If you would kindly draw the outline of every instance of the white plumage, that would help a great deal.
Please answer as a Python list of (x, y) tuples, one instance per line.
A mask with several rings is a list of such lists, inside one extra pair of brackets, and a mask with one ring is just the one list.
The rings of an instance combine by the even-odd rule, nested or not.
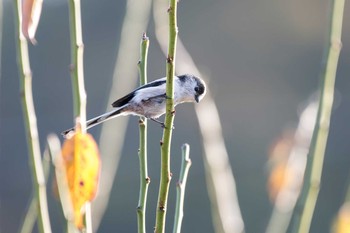
[[(133, 115), (142, 116), (164, 125), (163, 123), (156, 120), (157, 118), (165, 113), (166, 109), (166, 78), (161, 78), (139, 87), (130, 93), (119, 99), (112, 104), (115, 109), (92, 119), (87, 121), (87, 129), (97, 125), (107, 120), (123, 115)], [(204, 96), (206, 92), (206, 86), (203, 80), (193, 75), (185, 74), (186, 75), (174, 76), (174, 102), (175, 106), (181, 103), (188, 102), (199, 102)], [(62, 135), (66, 135), (75, 130), (72, 128), (62, 132)]]

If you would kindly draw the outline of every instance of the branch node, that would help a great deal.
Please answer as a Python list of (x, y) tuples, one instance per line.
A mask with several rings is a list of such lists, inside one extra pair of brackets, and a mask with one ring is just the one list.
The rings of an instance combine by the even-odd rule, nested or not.
[(76, 68), (75, 63), (74, 65), (73, 63), (69, 65), (69, 71), (72, 73), (75, 69)]
[(160, 204), (159, 206), (159, 210), (163, 212), (165, 212), (165, 206)]
[(174, 59), (173, 57), (169, 56), (167, 58), (167, 63), (173, 63)]
[(149, 39), (146, 34), (146, 32), (143, 32), (142, 37), (143, 42), (144, 41), (149, 40)]

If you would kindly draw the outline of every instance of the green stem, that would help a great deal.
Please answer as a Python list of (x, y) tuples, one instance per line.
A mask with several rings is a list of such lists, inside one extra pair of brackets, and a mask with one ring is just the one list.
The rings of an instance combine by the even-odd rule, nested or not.
[[(74, 109), (74, 117), (76, 120), (76, 122), (80, 124), (81, 130), (82, 133), (86, 133), (86, 95), (84, 81), (83, 54), (84, 50), (84, 46), (82, 36), (81, 8), (80, 0), (69, 0), (70, 25), (71, 45), (71, 73), (73, 93)], [(91, 207), (91, 203), (86, 203), (85, 214), (85, 221), (86, 229), (85, 229), (87, 233), (92, 233)]]
[[(33, 229), (38, 216), (38, 203), (37, 199), (35, 195), (32, 196), (32, 197), (21, 227), (20, 233), (29, 233), (33, 232)], [(46, 148), (44, 152), (43, 159), (43, 168), (46, 181), (47, 180), (49, 176), (50, 172), (50, 157), (48, 148)]]
[(28, 207), (27, 211), (21, 226), (20, 233), (32, 233), (33, 231), (34, 226), (38, 216), (38, 202), (36, 197), (34, 196), (33, 196)]
[(74, 110), (74, 118), (79, 117), (81, 126), (82, 133), (86, 132), (86, 95), (84, 82), (83, 59), (84, 46), (82, 38), (82, 32), (81, 13), (80, 0), (69, 0), (70, 25), (71, 45), (71, 67), (70, 65), (73, 92)]
[[(139, 140), (140, 146), (139, 153), (140, 175), (140, 185), (139, 198), (137, 210), (138, 230), (139, 233), (146, 233), (146, 203), (147, 199), (148, 187), (150, 182), (150, 178), (148, 177), (147, 158), (147, 121), (144, 117), (140, 117), (139, 126), (140, 136)], [(149, 44), (149, 38), (144, 33), (141, 43), (140, 47), (141, 58), (138, 64), (139, 71), (140, 75), (140, 84), (143, 85), (147, 83), (147, 60)]]
[(293, 232), (305, 233), (309, 231), (319, 191), (320, 187), (323, 164), (329, 129), (332, 108), (334, 95), (334, 88), (336, 76), (336, 72), (338, 60), (341, 48), (341, 35), (344, 5), (344, 0), (334, 0), (332, 4), (332, 13), (328, 45), (329, 45), (325, 54), (326, 63), (323, 69), (321, 87), (319, 106), (316, 121), (315, 127), (308, 157), (307, 166), (304, 178), (304, 182), (298, 202), (293, 214), (294, 218), (294, 225)]
[(182, 146), (182, 161), (180, 175), (179, 180), (177, 186), (176, 207), (175, 213), (174, 224), (173, 233), (179, 233), (181, 232), (181, 228), (183, 216), (183, 212), (184, 200), (186, 184), (189, 171), (191, 164), (191, 160), (189, 157), (190, 147), (187, 143)]
[(15, 0), (15, 6), (16, 12), (15, 12), (17, 24), (17, 55), (20, 78), (20, 90), (22, 103), (23, 115), (25, 123), (25, 130), (28, 148), (29, 149), (31, 169), (35, 198), (38, 202), (38, 208), (39, 212), (38, 216), (40, 232), (49, 233), (51, 232), (51, 228), (48, 211), (46, 189), (46, 184), (40, 149), (37, 126), (37, 123), (32, 92), (32, 78), (30, 66), (28, 47), (27, 41), (24, 36), (21, 29), (22, 18), (21, 17), (22, 11), (21, 0)]
[[(108, 110), (111, 103), (117, 99), (121, 93), (134, 88), (138, 74), (135, 68), (135, 60), (139, 59), (139, 37), (145, 30), (148, 24), (151, 6), (153, 1), (137, 1), (131, 0), (127, 0), (125, 12), (121, 30), (117, 56), (115, 61), (112, 82), (107, 96)], [(94, 201), (93, 210), (94, 214), (93, 223), (94, 230), (97, 231), (106, 210), (109, 205), (108, 201), (110, 200), (112, 189), (118, 168), (122, 149), (125, 144), (125, 138), (129, 117), (123, 117), (115, 121), (104, 123), (101, 127), (101, 132), (99, 140), (99, 145), (101, 157), (101, 163), (104, 165), (100, 175), (99, 192)]]
[(172, 131), (174, 119), (174, 86), (175, 64), (176, 51), (177, 31), (177, 0), (169, 0), (170, 4), (168, 9), (169, 25), (169, 32), (168, 53), (166, 67), (167, 78), (166, 87), (166, 91), (167, 99), (166, 104), (165, 123), (165, 127), (163, 133), (163, 137), (161, 143), (161, 168), (160, 185), (159, 189), (157, 209), (156, 214), (156, 221), (155, 232), (160, 233), (165, 231), (165, 226), (167, 202), (168, 196), (169, 186), (171, 178), (170, 167), (170, 151), (172, 135)]

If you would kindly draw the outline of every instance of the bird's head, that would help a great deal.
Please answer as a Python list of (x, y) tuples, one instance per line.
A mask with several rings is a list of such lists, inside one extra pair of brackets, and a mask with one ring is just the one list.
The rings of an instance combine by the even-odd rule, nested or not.
[(189, 97), (193, 99), (192, 100), (190, 99), (185, 102), (189, 101), (193, 102), (195, 101), (198, 103), (202, 100), (206, 93), (206, 85), (204, 81), (200, 78), (190, 74), (184, 74), (186, 75), (182, 75), (178, 76), (180, 82), (184, 88), (186, 90)]

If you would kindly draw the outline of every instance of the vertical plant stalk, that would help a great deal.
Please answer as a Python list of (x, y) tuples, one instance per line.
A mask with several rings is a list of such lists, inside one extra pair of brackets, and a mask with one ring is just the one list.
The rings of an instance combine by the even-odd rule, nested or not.
[[(32, 197), (28, 208), (21, 227), (20, 233), (32, 233), (36, 221), (38, 217), (38, 201), (35, 195)], [(43, 159), (43, 167), (45, 179), (46, 180), (48, 179), (50, 172), (50, 157), (48, 148), (46, 148), (44, 152)]]
[(169, 30), (168, 51), (166, 66), (167, 79), (166, 84), (166, 96), (168, 97), (166, 101), (165, 126), (163, 133), (163, 137), (161, 143), (161, 171), (159, 192), (158, 197), (158, 201), (156, 213), (156, 220), (155, 233), (161, 233), (165, 231), (165, 226), (168, 194), (171, 177), (170, 168), (170, 154), (173, 124), (175, 113), (173, 100), (174, 96), (174, 82), (175, 68), (176, 46), (177, 34), (178, 30), (177, 25), (177, 0), (170, 0), (168, 11)]
[(329, 129), (332, 108), (334, 95), (334, 89), (337, 65), (341, 48), (341, 36), (343, 16), (344, 6), (344, 0), (334, 0), (332, 3), (332, 11), (330, 28), (330, 32), (328, 40), (328, 46), (325, 56), (326, 62), (322, 74), (320, 99), (316, 122), (309, 153), (304, 181), (300, 196), (294, 212), (294, 225), (293, 232), (309, 232), (310, 227), (320, 187), (323, 164)]
[[(139, 59), (139, 36), (145, 31), (148, 24), (152, 1), (127, 0), (126, 5), (126, 10), (120, 35), (120, 41), (118, 47), (118, 51), (112, 80), (112, 84), (109, 91), (107, 103), (109, 108), (110, 104), (122, 93), (133, 88), (136, 85), (138, 76), (137, 71), (134, 66)], [(108, 203), (118, 167), (122, 149), (124, 144), (125, 134), (129, 119), (128, 117), (124, 117), (112, 122), (106, 122), (102, 125), (101, 134), (99, 140), (99, 145), (101, 156), (101, 162), (103, 165), (101, 172), (99, 188), (99, 194), (93, 202), (93, 227), (96, 232), (103, 216), (108, 206)]]
[(36, 198), (36, 197), (33, 196), (28, 207), (27, 211), (21, 226), (20, 233), (32, 233), (33, 231), (34, 226), (38, 216), (38, 202)]
[(174, 222), (173, 233), (180, 233), (181, 231), (182, 222), (183, 216), (183, 211), (184, 201), (185, 191), (189, 170), (191, 166), (191, 160), (189, 157), (190, 147), (187, 143), (182, 146), (182, 159), (180, 175), (179, 180), (177, 184), (176, 206), (175, 213)]
[[(219, 114), (213, 98), (210, 94), (210, 89), (201, 103), (195, 106), (196, 114), (199, 122), (199, 126), (203, 137), (203, 144), (205, 153), (203, 154), (205, 166), (207, 185), (212, 208), (212, 214), (214, 222), (214, 228), (216, 232), (244, 232), (244, 225), (237, 197), (235, 179), (229, 161), (228, 155), (223, 137)], [(163, 0), (156, 0), (154, 3), (154, 18), (156, 29), (156, 33), (157, 39), (163, 52), (166, 53), (166, 24), (166, 20), (161, 11), (166, 7)], [(202, 76), (193, 60), (183, 44), (180, 38), (177, 39), (177, 60), (176, 71), (179, 73), (187, 73), (190, 69), (195, 74)]]
[[(139, 197), (137, 211), (138, 233), (146, 233), (146, 204), (147, 198), (148, 188), (150, 181), (148, 174), (147, 161), (147, 119), (143, 117), (140, 117), (139, 124), (139, 133), (140, 131), (139, 142), (140, 146), (139, 153), (140, 177), (140, 184)], [(144, 32), (140, 46), (140, 53), (141, 57), (138, 65), (140, 77), (140, 85), (143, 85), (147, 83), (147, 62), (149, 43), (149, 39)]]
[(69, 0), (70, 25), (71, 45), (71, 63), (70, 67), (71, 71), (72, 86), (74, 106), (74, 118), (79, 117), (81, 126), (82, 133), (86, 133), (86, 95), (84, 81), (83, 58), (84, 46), (82, 38), (81, 8), (80, 0)]
[(29, 157), (33, 182), (33, 186), (35, 197), (38, 201), (39, 210), (38, 219), (40, 232), (47, 233), (51, 233), (51, 226), (48, 211), (46, 189), (46, 184), (40, 149), (35, 110), (33, 101), (32, 88), (32, 76), (30, 66), (28, 47), (27, 41), (24, 36), (21, 29), (22, 27), (22, 0), (15, 0), (15, 4), (16, 12), (15, 12), (17, 24), (17, 55), (20, 77), (20, 90), (22, 103), (23, 115), (25, 123), (25, 130), (30, 159)]
[[(84, 46), (82, 36), (81, 8), (81, 4), (80, 0), (69, 0), (70, 27), (71, 43), (71, 67), (70, 65), (71, 73), (72, 85), (74, 108), (74, 117), (75, 119), (79, 118), (82, 133), (86, 133), (86, 94), (84, 80), (84, 71), (83, 62)], [(85, 208), (85, 217), (86, 233), (92, 233), (91, 207), (91, 203), (86, 203)]]

